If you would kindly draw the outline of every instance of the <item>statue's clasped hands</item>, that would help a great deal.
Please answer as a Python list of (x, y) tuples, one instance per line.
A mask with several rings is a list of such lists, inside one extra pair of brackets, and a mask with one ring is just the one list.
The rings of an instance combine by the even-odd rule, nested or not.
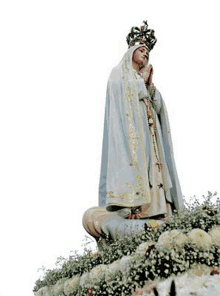
[(149, 85), (153, 84), (152, 83), (153, 70), (153, 66), (150, 64), (148, 65), (146, 65), (142, 68), (141, 69), (139, 72), (141, 73), (145, 83)]

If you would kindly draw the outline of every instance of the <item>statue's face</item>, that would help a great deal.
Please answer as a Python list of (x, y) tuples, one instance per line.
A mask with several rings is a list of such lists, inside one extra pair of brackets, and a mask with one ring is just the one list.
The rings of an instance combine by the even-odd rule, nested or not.
[(137, 65), (142, 66), (146, 65), (146, 64), (148, 60), (149, 54), (147, 48), (144, 46), (138, 48), (134, 51), (132, 59), (134, 63), (139, 64)]

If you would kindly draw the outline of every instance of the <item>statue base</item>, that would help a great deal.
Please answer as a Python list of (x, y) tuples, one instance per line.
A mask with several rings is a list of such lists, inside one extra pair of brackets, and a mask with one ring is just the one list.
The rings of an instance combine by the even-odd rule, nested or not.
[(101, 250), (102, 248), (101, 240), (115, 241), (119, 238), (124, 238), (137, 233), (143, 232), (146, 227), (156, 228), (167, 219), (160, 216), (150, 217), (143, 219), (138, 219), (138, 213), (134, 213), (130, 208), (123, 208), (117, 211), (111, 212), (107, 211), (104, 207), (92, 207), (85, 212), (83, 216), (83, 225), (85, 229), (90, 235), (96, 239), (98, 245), (98, 249)]

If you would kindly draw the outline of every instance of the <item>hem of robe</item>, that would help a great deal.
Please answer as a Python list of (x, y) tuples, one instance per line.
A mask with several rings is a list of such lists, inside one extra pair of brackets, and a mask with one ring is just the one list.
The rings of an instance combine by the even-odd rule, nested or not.
[(152, 211), (151, 213), (147, 214), (147, 213), (143, 211), (138, 213), (141, 219), (153, 218), (158, 216), (165, 215), (167, 217), (173, 216), (172, 215), (173, 210), (172, 212), (173, 203), (166, 202), (165, 207), (167, 208), (164, 210), (154, 212)]
[[(165, 197), (165, 202), (164, 209), (163, 209), (159, 211), (150, 211), (152, 212), (148, 214), (146, 211), (150, 208), (151, 203), (147, 204), (139, 205), (134, 207), (141, 207), (141, 210), (143, 210), (143, 213), (142, 211), (138, 212), (138, 214), (141, 219), (152, 218), (157, 216), (166, 215), (166, 217), (168, 217), (172, 216), (172, 212), (173, 212), (172, 208), (174, 207), (174, 204), (169, 202)], [(133, 207), (130, 206), (128, 207), (121, 206), (117, 204), (118, 205), (114, 205), (110, 206), (110, 209), (106, 207), (106, 211), (107, 211), (110, 213), (116, 212), (121, 216), (127, 220), (126, 215), (130, 214), (130, 211)], [(142, 209), (143, 205), (144, 206), (149, 208), (143, 209)], [(120, 215), (120, 211), (122, 214)], [(126, 212), (127, 210), (127, 214)], [(124, 215), (123, 213), (124, 211)]]
[(119, 202), (115, 203), (113, 202), (112, 204), (110, 203), (107, 204), (106, 209), (107, 211), (112, 212), (116, 211), (120, 208), (128, 208), (128, 209), (133, 207), (137, 207), (142, 206), (147, 204), (145, 203), (141, 203), (135, 204), (131, 206), (131, 203), (117, 203)]

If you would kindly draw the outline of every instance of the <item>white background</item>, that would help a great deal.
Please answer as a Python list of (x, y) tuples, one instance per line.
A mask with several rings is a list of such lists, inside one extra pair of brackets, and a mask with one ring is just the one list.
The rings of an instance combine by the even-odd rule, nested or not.
[(108, 76), (112, 68), (120, 61), (127, 49), (126, 37), (132, 26), (141, 26), (143, 20), (148, 20), (149, 28), (154, 29), (158, 41), (150, 56), (150, 62), (154, 67), (154, 83), (160, 91), (167, 106), (170, 123), (177, 169), (183, 193), (187, 199), (195, 194), (199, 199), (209, 191), (219, 193), (220, 139), (219, 131), (220, 93), (219, 88), (220, 70), (220, 46), (219, 1), (186, 0), (182, 1), (128, 1), (121, 0), (103, 1), (59, 1), (53, 0), (23, 1), (2, 0), (0, 4), (0, 190), (1, 205), (0, 262), (0, 296), (30, 296), (35, 282), (41, 274), (36, 271), (43, 265), (47, 268), (54, 268), (57, 256), (69, 257), (71, 250), (82, 250), (81, 245), (86, 233), (82, 225), (82, 215), (88, 208), (98, 205), (98, 190), (101, 156), (106, 88)]

